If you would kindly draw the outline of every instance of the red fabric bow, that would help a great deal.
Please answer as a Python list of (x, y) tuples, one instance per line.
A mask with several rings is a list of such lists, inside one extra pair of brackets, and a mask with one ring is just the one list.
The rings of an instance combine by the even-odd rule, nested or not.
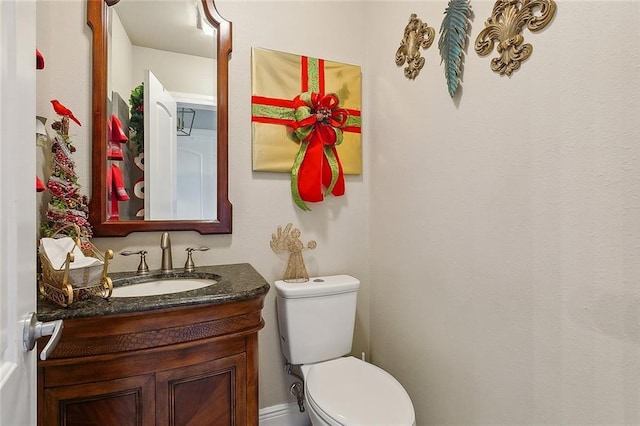
[(296, 204), (304, 210), (309, 210), (304, 201), (315, 202), (322, 201), (324, 196), (322, 187), (326, 187), (326, 192), (338, 196), (343, 195), (345, 191), (344, 174), (335, 148), (344, 140), (341, 128), (345, 125), (350, 114), (344, 109), (339, 107), (339, 98), (334, 94), (328, 94), (304, 92), (293, 99), (295, 121), (291, 125), (295, 135), (301, 143), (301, 147), (294, 162), (291, 174), (293, 196)]

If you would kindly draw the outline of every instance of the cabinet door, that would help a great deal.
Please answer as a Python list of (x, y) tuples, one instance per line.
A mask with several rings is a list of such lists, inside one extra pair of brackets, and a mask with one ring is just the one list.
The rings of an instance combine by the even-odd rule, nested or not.
[(155, 382), (153, 374), (99, 382), (69, 386), (49, 388), (44, 391), (44, 402), (45, 406), (43, 424), (47, 426), (59, 425), (72, 426), (88, 425), (97, 426), (150, 426), (155, 424)]
[(156, 391), (157, 425), (181, 426), (186, 425), (202, 425), (215, 426), (246, 425), (246, 354), (243, 353), (199, 364), (158, 372), (156, 376), (157, 383)]

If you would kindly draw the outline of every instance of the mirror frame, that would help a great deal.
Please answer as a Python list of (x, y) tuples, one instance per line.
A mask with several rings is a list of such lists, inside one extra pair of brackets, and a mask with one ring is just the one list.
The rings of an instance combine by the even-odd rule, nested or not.
[(189, 220), (107, 220), (107, 134), (106, 130), (107, 110), (107, 16), (108, 8), (121, 0), (87, 0), (87, 23), (93, 32), (92, 51), (92, 127), (93, 142), (92, 161), (92, 195), (89, 205), (89, 219), (95, 237), (108, 237), (125, 236), (132, 232), (194, 230), (202, 234), (230, 234), (232, 230), (232, 206), (228, 199), (228, 62), (230, 57), (232, 44), (231, 23), (220, 16), (216, 8), (213, 0), (201, 0), (207, 18), (217, 30), (217, 219), (209, 221)]

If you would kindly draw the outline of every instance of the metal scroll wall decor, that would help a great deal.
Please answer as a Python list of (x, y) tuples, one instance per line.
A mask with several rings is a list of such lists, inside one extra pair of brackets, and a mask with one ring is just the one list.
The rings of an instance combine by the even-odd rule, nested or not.
[(427, 24), (418, 19), (416, 14), (411, 14), (409, 22), (405, 29), (403, 38), (397, 51), (395, 57), (396, 65), (401, 66), (407, 64), (404, 70), (404, 75), (411, 80), (415, 79), (425, 64), (425, 59), (421, 57), (420, 48), (424, 49), (428, 49), (434, 41), (435, 35), (435, 30)]
[(546, 27), (555, 15), (556, 5), (553, 0), (498, 0), (494, 5), (491, 17), (486, 21), (485, 26), (476, 39), (475, 44), (475, 50), (481, 56), (485, 56), (492, 52), (494, 46), (497, 42), (497, 52), (499, 56), (491, 60), (491, 69), (501, 75), (511, 76), (512, 72), (520, 68), (522, 62), (529, 58), (533, 51), (533, 45), (524, 42), (522, 32), (525, 24), (530, 31), (535, 32), (539, 31)]
[(441, 63), (444, 63), (446, 79), (449, 93), (452, 98), (455, 95), (462, 77), (462, 70), (463, 60), (465, 55), (464, 50), (468, 41), (468, 31), (470, 27), (471, 7), (468, 0), (450, 0), (440, 29), (440, 38), (438, 43), (438, 47), (440, 51)]

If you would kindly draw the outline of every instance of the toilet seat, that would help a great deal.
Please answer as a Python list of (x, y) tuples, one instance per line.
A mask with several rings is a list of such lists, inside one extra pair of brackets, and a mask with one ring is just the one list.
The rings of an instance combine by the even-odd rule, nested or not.
[(387, 372), (371, 364), (352, 357), (345, 357), (305, 367), (305, 392), (310, 407), (330, 425), (379, 425), (410, 426), (415, 423), (415, 414), (411, 400), (402, 385)]

